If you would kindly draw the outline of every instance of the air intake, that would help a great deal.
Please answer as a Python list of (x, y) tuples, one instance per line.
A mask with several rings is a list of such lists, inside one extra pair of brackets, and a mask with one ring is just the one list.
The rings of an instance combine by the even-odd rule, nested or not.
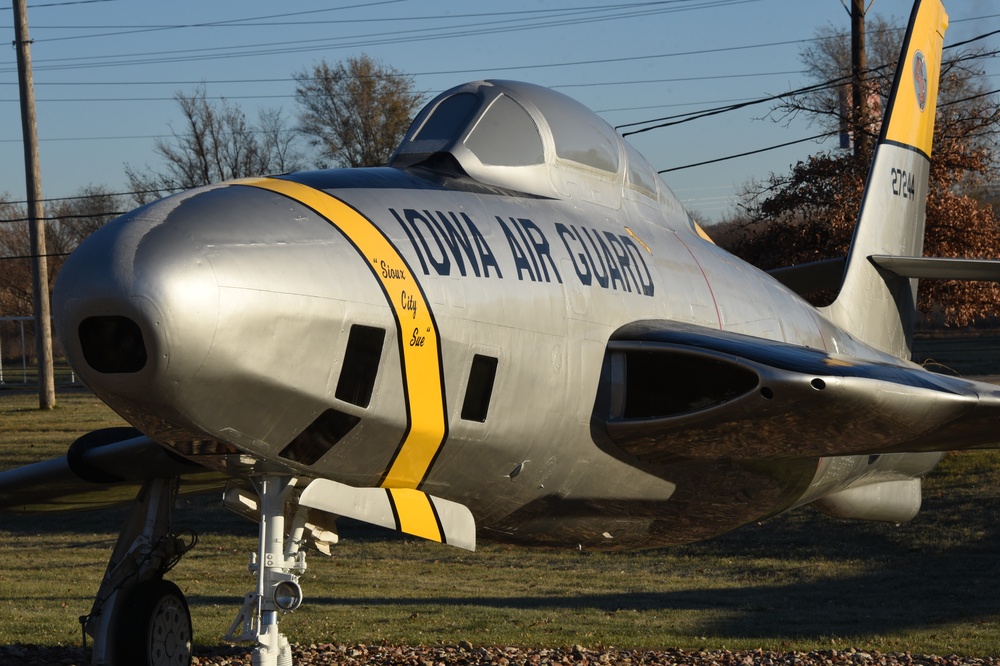
[(140, 328), (133, 320), (123, 316), (95, 316), (84, 319), (79, 325), (78, 333), (82, 351), (87, 364), (97, 372), (109, 374), (138, 372), (145, 367), (147, 360), (147, 353)]

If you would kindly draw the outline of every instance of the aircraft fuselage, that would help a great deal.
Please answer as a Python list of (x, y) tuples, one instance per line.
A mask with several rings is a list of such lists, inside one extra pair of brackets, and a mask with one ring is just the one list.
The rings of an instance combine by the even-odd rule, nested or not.
[[(615, 208), (586, 200), (536, 197), (416, 171), (378, 169), (320, 172), (208, 188), (165, 199), (125, 216), (98, 232), (66, 263), (59, 292), (60, 330), (82, 356), (99, 354), (74, 334), (84, 322), (134, 321), (141, 333), (146, 359), (142, 367), (80, 370), (98, 395), (144, 432), (181, 453), (234, 475), (273, 468), (358, 486), (415, 487), (470, 507), (483, 537), (527, 543), (612, 548), (659, 545), (702, 539), (807, 500), (820, 463), (817, 458), (747, 462), (675, 460), (669, 465), (641, 463), (594, 437), (592, 420), (605, 351), (612, 332), (631, 322), (647, 319), (676, 321), (882, 361), (887, 357), (852, 340), (794, 294), (705, 240), (676, 202), (658, 208), (625, 194)], [(664, 382), (685, 383), (686, 377), (663, 377)]]

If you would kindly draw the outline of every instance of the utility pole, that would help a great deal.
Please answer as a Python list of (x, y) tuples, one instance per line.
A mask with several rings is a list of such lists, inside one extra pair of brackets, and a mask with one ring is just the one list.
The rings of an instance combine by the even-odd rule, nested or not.
[(32, 270), (33, 301), (37, 354), (39, 398), (39, 409), (54, 409), (56, 402), (53, 365), (51, 315), (48, 287), (48, 273), (40, 169), (32, 75), (26, 0), (14, 0), (15, 44), (17, 59), (28, 209), (30, 240), (30, 253), (33, 259)]
[(852, 128), (854, 136), (854, 157), (862, 157), (868, 154), (866, 149), (868, 141), (867, 130), (869, 126), (869, 115), (866, 76), (867, 68), (865, 40), (865, 0), (851, 0), (851, 51), (852, 73), (851, 81), (852, 85)]

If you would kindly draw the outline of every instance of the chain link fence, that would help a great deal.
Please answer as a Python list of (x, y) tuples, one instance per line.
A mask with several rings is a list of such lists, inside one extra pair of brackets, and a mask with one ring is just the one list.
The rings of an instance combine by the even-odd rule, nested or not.
[[(0, 316), (0, 387), (17, 387), (27, 385), (37, 385), (38, 377), (37, 350), (35, 336), (35, 322), (33, 317), (25, 316)], [(77, 385), (78, 381), (65, 359), (57, 340), (53, 338), (53, 349), (55, 380), (57, 385)]]

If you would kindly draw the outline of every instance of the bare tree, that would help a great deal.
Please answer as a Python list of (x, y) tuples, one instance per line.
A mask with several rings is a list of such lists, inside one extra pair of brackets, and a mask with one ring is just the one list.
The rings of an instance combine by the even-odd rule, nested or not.
[(0, 261), (0, 314), (7, 316), (30, 316), (33, 311), (32, 301), (30, 259), (30, 246), (27, 222), (27, 213), (24, 207), (11, 202), (8, 195), (5, 193), (0, 196)]
[(875, 16), (868, 22), (866, 44), (867, 60), (872, 66), (864, 74), (866, 89), (862, 95), (868, 102), (860, 110), (868, 115), (854, 123), (852, 116), (852, 82), (851, 36), (845, 31), (828, 24), (816, 31), (817, 39), (808, 43), (801, 52), (800, 58), (807, 74), (821, 85), (806, 93), (787, 99), (772, 112), (779, 118), (793, 117), (801, 113), (807, 115), (811, 121), (832, 132), (858, 127), (873, 132), (873, 123), (877, 126), (879, 101), (888, 96), (894, 72), (891, 65), (898, 56), (902, 36), (900, 30), (881, 16)]
[[(821, 84), (809, 92), (786, 99), (772, 111), (772, 115), (782, 121), (803, 113), (813, 122), (834, 133), (846, 128), (859, 128), (874, 139), (880, 127), (881, 101), (888, 99), (904, 30), (877, 14), (869, 23), (866, 43), (870, 68), (866, 75), (866, 98), (869, 102), (862, 110), (868, 116), (855, 124), (851, 116), (851, 105), (843, 102), (850, 99), (851, 62), (849, 33), (828, 26), (817, 31), (818, 40), (809, 43), (799, 56), (807, 73)], [(981, 63), (982, 50), (973, 49), (953, 54), (943, 62), (939, 88), (938, 114), (936, 120), (935, 153), (948, 138), (957, 137), (959, 141), (948, 149), (948, 168), (966, 171), (965, 176), (982, 173), (981, 152), (996, 152), (996, 131), (1000, 123), (1000, 108), (991, 94)], [(870, 152), (857, 156), (864, 165), (870, 157)]]
[(297, 84), (296, 99), (300, 107), (299, 130), (308, 136), (311, 144), (319, 148), (321, 165), (332, 164), (344, 167), (380, 166), (386, 164), (407, 129), (414, 114), (421, 104), (423, 95), (414, 91), (413, 78), (364, 54), (331, 66), (324, 60), (311, 69), (304, 70), (294, 75)]
[(225, 100), (217, 104), (207, 99), (205, 88), (201, 86), (191, 95), (178, 92), (175, 96), (183, 116), (183, 127), (179, 130), (172, 128), (172, 140), (157, 140), (155, 150), (164, 161), (165, 167), (161, 172), (150, 168), (139, 170), (126, 165), (126, 174), (137, 201), (143, 204), (164, 192), (174, 192), (230, 179), (286, 172), (302, 168), (302, 156), (295, 146), (295, 134), (286, 125), (281, 110), (261, 110), (257, 124), (249, 122), (244, 112), (236, 105)]
[(128, 210), (129, 206), (124, 196), (113, 192), (106, 186), (92, 184), (82, 188), (72, 197), (59, 202), (51, 208), (50, 217), (52, 221), (47, 236), (50, 253), (56, 254), (71, 251), (88, 236), (107, 223)]
[[(53, 287), (57, 275), (68, 254), (85, 238), (126, 209), (125, 197), (114, 193), (107, 186), (89, 185), (80, 189), (75, 196), (48, 205), (46, 209), (46, 251), (49, 265), (49, 289)], [(28, 230), (27, 212), (24, 207), (10, 201), (8, 195), (0, 195), (0, 314), (10, 316), (26, 316), (32, 313), (31, 249)]]

